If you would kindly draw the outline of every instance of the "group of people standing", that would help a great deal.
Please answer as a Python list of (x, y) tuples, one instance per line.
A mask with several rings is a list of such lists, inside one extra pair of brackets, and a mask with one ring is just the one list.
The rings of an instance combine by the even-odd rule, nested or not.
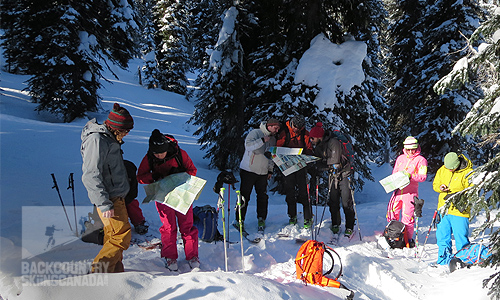
[[(130, 180), (122, 154), (123, 138), (133, 129), (134, 121), (128, 110), (115, 103), (104, 124), (98, 124), (95, 119), (89, 121), (82, 130), (81, 152), (83, 161), (82, 170), (82, 179), (91, 201), (96, 207), (104, 226), (104, 245), (92, 263), (92, 272), (123, 272), (123, 251), (129, 247), (131, 240), (131, 226), (128, 219), (136, 219), (135, 230), (142, 234), (147, 229), (142, 214), (127, 213), (127, 204), (136, 199), (126, 199), (136, 184), (151, 184), (169, 175), (184, 172), (194, 176), (198, 172), (188, 154), (180, 148), (173, 137), (163, 134), (157, 129), (153, 130), (149, 139), (149, 147), (137, 170), (135, 183)], [(305, 127), (305, 118), (297, 114), (284, 124), (273, 118), (261, 123), (259, 128), (253, 130), (245, 137), (245, 152), (240, 164), (241, 194), (245, 200), (241, 208), (241, 218), (244, 224), (251, 193), (255, 187), (258, 224), (258, 230), (264, 230), (268, 211), (267, 185), (275, 169), (268, 149), (273, 146), (303, 149), (303, 154), (316, 156), (321, 159), (313, 166), (318, 171), (328, 171), (328, 204), (332, 221), (331, 232), (339, 235), (341, 222), (340, 207), (341, 203), (345, 217), (345, 236), (352, 236), (356, 218), (352, 194), (351, 180), (354, 172), (350, 160), (346, 157), (344, 146), (324, 128), (322, 123), (317, 123), (309, 132)], [(459, 209), (452, 204), (445, 213), (441, 210), (450, 196), (470, 186), (469, 178), (472, 173), (472, 162), (463, 155), (451, 152), (444, 157), (444, 165), (438, 170), (433, 183), (434, 190), (439, 193), (438, 207), (440, 218), (436, 233), (439, 249), (437, 264), (447, 265), (452, 256), (451, 237), (453, 232), (458, 250), (468, 244), (469, 211)], [(410, 184), (393, 192), (387, 211), (387, 220), (400, 220), (406, 227), (406, 240), (413, 241), (414, 227), (414, 196), (418, 197), (418, 183), (427, 180), (427, 160), (423, 157), (417, 140), (411, 136), (404, 141), (403, 153), (397, 159), (392, 173), (402, 172), (408, 176)], [(161, 203), (154, 201), (162, 223), (160, 230), (162, 246), (161, 255), (165, 260), (165, 266), (172, 271), (177, 271), (177, 230), (181, 232), (186, 259), (192, 268), (199, 267), (198, 248), (198, 230), (193, 224), (193, 210), (192, 205), (185, 215)], [(297, 225), (297, 203), (302, 204), (304, 219), (303, 228), (310, 229), (313, 224), (313, 215), (307, 187), (308, 168), (303, 168), (284, 177), (289, 225)], [(240, 221), (237, 213), (236, 222)]]
[[(464, 190), (472, 185), (470, 179), (473, 172), (472, 163), (465, 155), (449, 151), (444, 158), (444, 165), (439, 168), (433, 181), (433, 190), (439, 194), (437, 208), (437, 226), (436, 235), (438, 247), (437, 265), (448, 265), (453, 256), (452, 245), (452, 233), (455, 240), (457, 251), (470, 243), (468, 239), (469, 231), (469, 208), (462, 210), (458, 209), (452, 201), (446, 209), (448, 199), (456, 193)], [(416, 138), (408, 136), (403, 143), (403, 153), (397, 158), (392, 173), (403, 172), (409, 179), (410, 184), (403, 188), (395, 190), (390, 199), (387, 210), (387, 221), (400, 220), (405, 226), (405, 240), (410, 248), (414, 246), (415, 206), (414, 197), (419, 197), (418, 190), (419, 183), (427, 180), (427, 161), (421, 154), (421, 149)]]
[[(255, 186), (258, 226), (258, 230), (264, 230), (268, 206), (267, 183), (273, 173), (273, 163), (270, 155), (267, 151), (271, 146), (294, 148), (302, 148), (305, 155), (313, 155), (322, 159), (312, 166), (317, 170), (329, 172), (329, 197), (328, 204), (332, 218), (332, 225), (331, 229), (334, 234), (339, 234), (341, 222), (340, 207), (341, 199), (346, 221), (344, 234), (349, 237), (353, 234), (353, 229), (355, 222), (355, 214), (350, 183), (354, 170), (344, 152), (342, 143), (337, 139), (331, 136), (327, 130), (319, 123), (309, 131), (305, 127), (305, 120), (303, 116), (296, 115), (282, 125), (278, 120), (271, 118), (261, 123), (259, 128), (253, 130), (245, 137), (245, 152), (240, 165), (241, 193), (246, 201), (242, 208), (242, 221), (244, 221), (251, 192)], [(287, 211), (290, 225), (296, 225), (298, 221), (297, 216), (297, 204), (302, 204), (304, 220), (303, 227), (307, 229), (311, 228), (313, 224), (313, 214), (307, 186), (308, 168), (303, 168), (284, 177), (284, 187), (286, 195)], [(239, 216), (236, 216), (236, 224), (239, 220)]]
[[(177, 142), (173, 137), (163, 134), (157, 129), (153, 130), (149, 140), (149, 148), (134, 176), (136, 181), (131, 180), (127, 174), (126, 161), (123, 160), (122, 150), (123, 138), (133, 129), (134, 121), (128, 110), (115, 103), (112, 110), (103, 124), (98, 124), (95, 119), (89, 121), (82, 130), (82, 137), (81, 152), (83, 161), (82, 170), (82, 181), (88, 192), (90, 201), (94, 204), (104, 225), (104, 239), (103, 247), (93, 260), (91, 273), (115, 273), (124, 271), (122, 260), (124, 251), (130, 246), (131, 238), (131, 228), (126, 203), (131, 189), (137, 189), (137, 183), (148, 184), (155, 182), (169, 175), (181, 172), (186, 172), (191, 175), (196, 175), (197, 170), (187, 153), (178, 146)], [(161, 255), (165, 260), (165, 266), (172, 271), (177, 271), (177, 223), (183, 240), (186, 259), (192, 269), (200, 266), (198, 255), (198, 230), (193, 224), (193, 210), (191, 206), (185, 215), (176, 211), (164, 204), (155, 201), (162, 225), (160, 229), (162, 246)], [(144, 233), (144, 221), (135, 226), (138, 233)], [(130, 213), (131, 221), (135, 219), (135, 215)], [(129, 166), (128, 170), (134, 169)]]

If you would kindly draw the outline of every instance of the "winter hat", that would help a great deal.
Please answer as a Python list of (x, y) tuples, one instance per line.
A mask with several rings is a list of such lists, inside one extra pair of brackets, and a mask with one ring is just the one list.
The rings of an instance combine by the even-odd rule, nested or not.
[(280, 122), (276, 119), (275, 118), (271, 118), (267, 120), (266, 125), (267, 126), (273, 126), (277, 125), (280, 126)]
[(323, 125), (322, 122), (318, 122), (315, 127), (312, 128), (309, 133), (309, 137), (314, 138), (321, 138), (324, 136), (324, 132), (325, 132), (322, 126)]
[(444, 164), (447, 169), (452, 170), (453, 170), (459, 167), (460, 163), (459, 157), (458, 157), (457, 153), (453, 152), (451, 152), (447, 154), (446, 155), (444, 158)]
[(133, 128), (134, 122), (132, 117), (128, 111), (117, 103), (113, 104), (113, 108), (109, 114), (107, 119), (103, 122), (110, 128), (116, 130), (130, 130)]
[(417, 149), (418, 147), (418, 140), (412, 136), (408, 136), (405, 140), (403, 144), (405, 149)]
[(290, 126), (291, 125), (296, 128), (300, 129), (304, 127), (305, 125), (305, 120), (303, 116), (301, 115), (297, 115), (293, 117), (292, 117)]
[(152, 133), (149, 140), (149, 150), (153, 153), (162, 153), (167, 152), (170, 148), (170, 144), (166, 137), (157, 129), (154, 129)]

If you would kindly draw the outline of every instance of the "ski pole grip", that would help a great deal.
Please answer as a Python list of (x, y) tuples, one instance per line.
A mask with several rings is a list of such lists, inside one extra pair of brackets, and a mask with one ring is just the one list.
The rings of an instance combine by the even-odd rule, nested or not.
[(70, 189), (74, 188), (74, 183), (73, 174), (75, 173), (70, 173), (68, 179), (69, 183), (68, 184), (68, 188), (66, 189)]
[(54, 186), (51, 188), (56, 188), (57, 190), (57, 182), (55, 176), (54, 172), (53, 174), (52, 172), (51, 175), (53, 180)]

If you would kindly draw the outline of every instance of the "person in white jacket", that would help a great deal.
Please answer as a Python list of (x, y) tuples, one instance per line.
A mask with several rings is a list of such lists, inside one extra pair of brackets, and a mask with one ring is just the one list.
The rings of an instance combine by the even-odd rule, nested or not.
[[(267, 182), (271, 178), (273, 171), (273, 163), (269, 155), (265, 156), (268, 148), (276, 145), (276, 140), (275, 136), (280, 128), (280, 124), (278, 120), (271, 118), (265, 122), (261, 122), (260, 127), (251, 131), (247, 136), (245, 140), (245, 151), (240, 166), (240, 176), (241, 180), (240, 189), (244, 202), (241, 208), (241, 219), (244, 222), (251, 193), (254, 186), (256, 192), (258, 227), (258, 231), (263, 231), (265, 227), (265, 221), (267, 217), (268, 207)], [(236, 225), (239, 221), (239, 215), (236, 213)]]

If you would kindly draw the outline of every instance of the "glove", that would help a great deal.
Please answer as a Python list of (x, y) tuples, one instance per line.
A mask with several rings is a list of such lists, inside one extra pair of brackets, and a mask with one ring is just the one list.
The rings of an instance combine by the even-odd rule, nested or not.
[(457, 193), (451, 193), (447, 194), (444, 198), (444, 200), (448, 200), (448, 199), (456, 194)]
[(402, 171), (404, 175), (405, 175), (410, 179), (411, 178), (411, 174), (405, 171)]
[(265, 151), (264, 154), (265, 157), (269, 159), (272, 159), (272, 156), (270, 151)]
[(433, 223), (434, 228), (436, 228), (436, 226), (440, 223), (441, 219), (441, 215), (438, 213), (437, 213)]
[(414, 206), (414, 213), (416, 217), (422, 217), (422, 210), (424, 203), (424, 199), (420, 199), (415, 196), (414, 195), (414, 200), (415, 201), (411, 202)]
[(213, 189), (213, 191), (217, 194), (219, 194), (220, 190), (223, 186), (223, 182), (221, 181), (217, 181), (214, 186)]
[(159, 173), (155, 173), (157, 172), (153, 173), (152, 172), (152, 177), (154, 182), (155, 182), (163, 178), (161, 174)]

